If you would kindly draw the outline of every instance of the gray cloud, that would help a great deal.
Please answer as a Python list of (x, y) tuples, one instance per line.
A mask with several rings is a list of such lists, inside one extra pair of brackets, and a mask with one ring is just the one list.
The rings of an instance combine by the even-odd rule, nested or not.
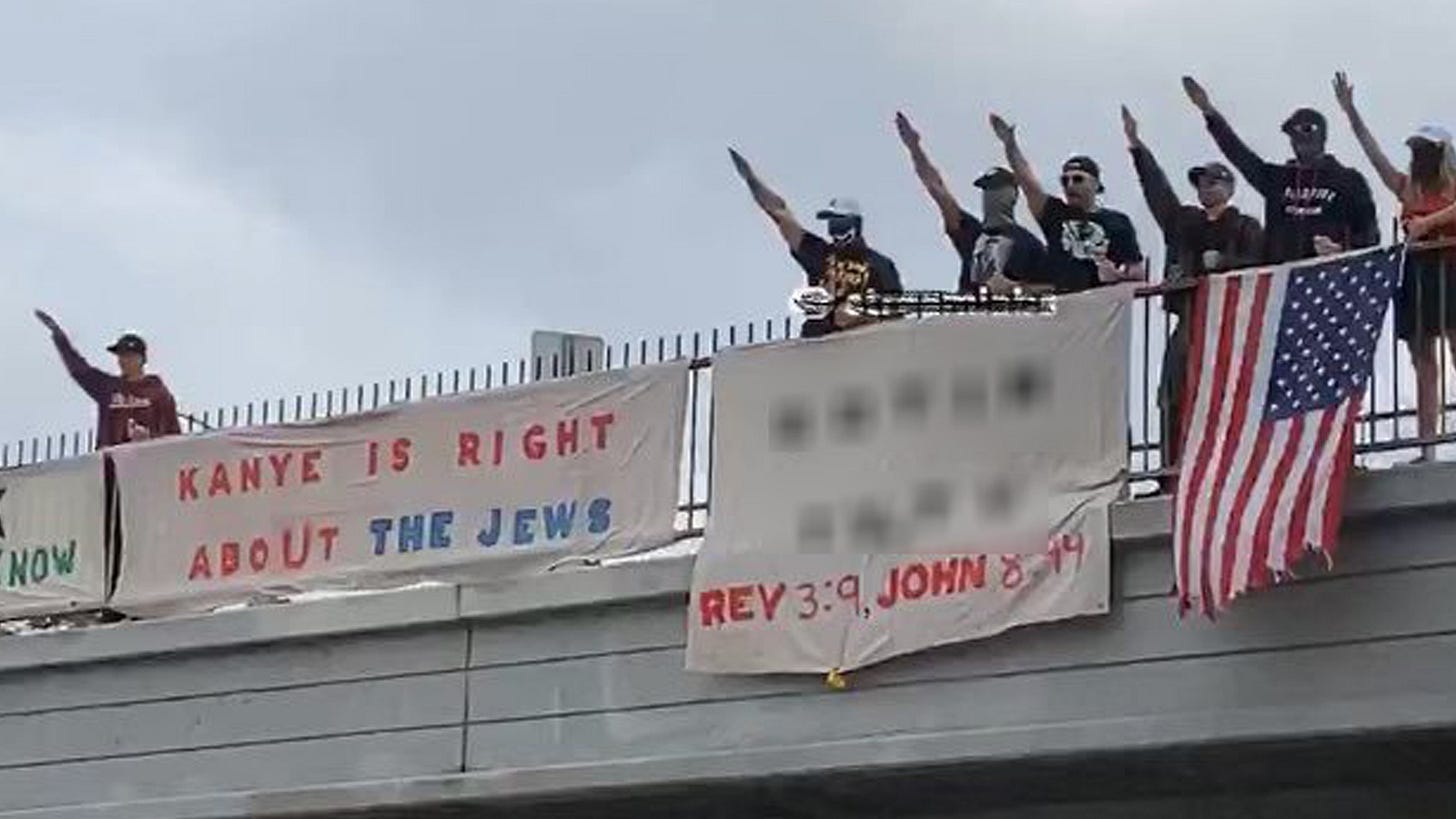
[(732, 174), (723, 146), (737, 144), (806, 219), (820, 201), (848, 192), (867, 205), (869, 236), (897, 259), (911, 286), (950, 287), (957, 265), (889, 124), (897, 107), (911, 113), (967, 206), (976, 205), (968, 180), (999, 156), (983, 120), (993, 107), (1013, 119), (1044, 175), (1072, 150), (1091, 152), (1108, 169), (1108, 203), (1135, 216), (1147, 251), (1159, 248), (1121, 144), (1116, 105), (1134, 106), (1148, 139), (1170, 170), (1212, 157), (1214, 150), (1176, 84), (1180, 73), (1198, 72), (1248, 140), (1274, 158), (1286, 154), (1276, 125), (1295, 104), (1316, 103), (1332, 115), (1335, 153), (1366, 166), (1335, 112), (1327, 82), (1336, 67), (1352, 71), (1367, 116), (1393, 153), (1406, 129), (1427, 118), (1456, 120), (1456, 88), (1438, 81), (1440, 49), (1423, 47), (1456, 20), (1456, 9), (1439, 0), (1406, 3), (1098, 0), (956, 2), (709, 0), (466, 2), (231, 1), (9, 4), (0, 10), (0, 282), (2, 375), (17, 399), (0, 408), (0, 437), (86, 426), (89, 408), (67, 382), (29, 308), (49, 306), (96, 358), (109, 335), (131, 326), (153, 337), (157, 366), (191, 408), (498, 359), (523, 352), (533, 326), (598, 331), (616, 339), (778, 315), (799, 274)]

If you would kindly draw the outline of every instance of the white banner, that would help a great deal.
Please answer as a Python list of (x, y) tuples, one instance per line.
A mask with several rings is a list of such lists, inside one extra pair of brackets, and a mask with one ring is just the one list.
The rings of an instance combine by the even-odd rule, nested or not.
[(727, 351), (715, 361), (715, 448), (712, 512), (696, 566), (689, 614), (688, 669), (748, 673), (848, 670), (927, 647), (995, 634), (1017, 625), (1106, 611), (1109, 586), (1108, 508), (1125, 481), (1128, 437), (1127, 395), (1131, 286), (1060, 298), (1053, 315), (979, 315), (896, 321), (852, 334)]
[(105, 601), (108, 572), (105, 542), (105, 509), (103, 459), (99, 454), (0, 472), (0, 619), (99, 608)]
[(686, 361), (427, 401), (318, 423), (247, 429), (120, 448), (113, 455), (122, 496), (123, 550), (114, 609), (148, 612), (211, 607), (261, 591), (370, 586), (418, 579), (477, 580), (543, 568), (574, 556), (613, 556), (665, 544), (674, 537), (686, 392)]

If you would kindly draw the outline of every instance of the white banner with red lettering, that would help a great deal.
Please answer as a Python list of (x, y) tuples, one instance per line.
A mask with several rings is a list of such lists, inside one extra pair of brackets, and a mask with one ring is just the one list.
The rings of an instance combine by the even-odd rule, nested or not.
[(684, 361), (427, 401), (316, 423), (254, 428), (119, 448), (113, 453), (122, 500), (123, 551), (113, 608), (147, 612), (214, 607), (261, 591), (335, 587), (365, 587), (420, 579), (483, 580), (509, 573), (538, 570), (572, 557), (620, 555), (665, 544), (674, 538), (688, 363)]
[(1120, 494), (1126, 479), (1131, 286), (1119, 286), (1059, 299), (1052, 314), (950, 316), (898, 321), (825, 339), (730, 350), (715, 361), (715, 450), (712, 513), (696, 563), (689, 613), (687, 665), (690, 670), (745, 673), (846, 671), (927, 647), (997, 634), (1017, 625), (1106, 612), (1111, 578), (1107, 507)]
[(0, 470), (0, 619), (99, 608), (105, 603), (107, 580), (103, 460), (100, 455), (92, 455), (16, 469)]

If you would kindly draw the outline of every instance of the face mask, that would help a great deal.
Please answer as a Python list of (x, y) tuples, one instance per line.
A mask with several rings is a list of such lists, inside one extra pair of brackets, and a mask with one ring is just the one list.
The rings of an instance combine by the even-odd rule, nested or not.
[(1014, 213), (1017, 200), (1017, 191), (1013, 186), (993, 189), (987, 189), (982, 192), (983, 217), (985, 222), (990, 225), (1005, 225), (1014, 222)]
[(860, 219), (850, 216), (835, 216), (827, 220), (827, 229), (832, 242), (837, 245), (846, 245), (854, 243), (860, 237)]

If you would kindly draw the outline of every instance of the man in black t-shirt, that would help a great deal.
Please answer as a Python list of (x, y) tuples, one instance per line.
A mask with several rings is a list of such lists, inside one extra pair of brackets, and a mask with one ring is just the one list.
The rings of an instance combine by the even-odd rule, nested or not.
[(790, 210), (784, 199), (765, 185), (742, 156), (730, 148), (730, 155), (737, 171), (748, 186), (754, 200), (775, 224), (788, 246), (792, 256), (805, 272), (809, 286), (824, 288), (834, 300), (835, 308), (828, 317), (806, 319), (801, 330), (801, 337), (816, 337), (867, 323), (867, 319), (850, 315), (843, 309), (844, 301), (850, 294), (868, 292), (897, 293), (903, 290), (894, 262), (868, 246), (863, 237), (863, 217), (857, 202), (846, 197), (835, 198), (815, 216), (825, 222), (830, 241), (804, 229)]
[(990, 116), (992, 129), (1005, 148), (1008, 161), (1047, 242), (1050, 277), (1059, 292), (1069, 293), (1124, 281), (1142, 281), (1146, 279), (1146, 268), (1131, 220), (1123, 213), (1102, 207), (1098, 201), (1103, 189), (1098, 164), (1087, 156), (1073, 156), (1063, 164), (1060, 179), (1065, 199), (1048, 195), (1018, 145), (1014, 128), (998, 115)]
[(1031, 292), (1052, 290), (1045, 262), (1045, 248), (1035, 236), (1016, 223), (1014, 212), (1018, 197), (1014, 174), (1003, 168), (993, 168), (975, 181), (974, 185), (982, 191), (984, 221), (977, 219), (961, 207), (922, 147), (920, 135), (902, 112), (896, 115), (896, 127), (909, 153), (917, 175), (941, 213), (945, 231), (962, 260), (957, 290), (965, 294), (983, 287), (998, 295), (1008, 294), (1018, 286)]

